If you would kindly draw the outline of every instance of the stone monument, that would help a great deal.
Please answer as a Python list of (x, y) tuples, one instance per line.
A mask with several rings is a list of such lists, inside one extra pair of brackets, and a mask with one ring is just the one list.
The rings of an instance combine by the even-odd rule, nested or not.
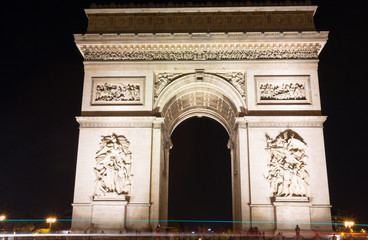
[(96, 231), (113, 232), (152, 231), (158, 223), (165, 227), (168, 216), (168, 169), (171, 144), (170, 137), (176, 126), (186, 119), (197, 116), (206, 116), (220, 122), (228, 132), (232, 171), (233, 220), (238, 222), (233, 228), (246, 232), (251, 226), (263, 231), (273, 232), (293, 230), (298, 223), (302, 231), (323, 231), (331, 229), (331, 219), (323, 134), (323, 124), (326, 119), (321, 113), (317, 68), (319, 54), (327, 40), (328, 32), (316, 32), (313, 17), (317, 7), (308, 4), (291, 6), (262, 6), (247, 4), (243, 6), (142, 6), (138, 8), (115, 5), (109, 6), (93, 6), (85, 11), (89, 19), (87, 33), (74, 35), (76, 44), (84, 58), (85, 74), (81, 116), (77, 117), (80, 127), (80, 132), (73, 209), (72, 231)]

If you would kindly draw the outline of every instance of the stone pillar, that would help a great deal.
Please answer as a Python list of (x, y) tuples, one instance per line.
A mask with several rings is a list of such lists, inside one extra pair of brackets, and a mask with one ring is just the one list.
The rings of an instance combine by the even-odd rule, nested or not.
[[(170, 150), (172, 147), (172, 143), (169, 137), (168, 136), (166, 131), (164, 131), (165, 135), (165, 137), (163, 137), (164, 143), (164, 154), (162, 164), (162, 172), (160, 188), (160, 210), (159, 212), (160, 220), (167, 220), (168, 218), (168, 204), (169, 197), (168, 193), (169, 189), (169, 160)], [(168, 222), (166, 221), (164, 222), (160, 222), (162, 228), (163, 227), (167, 227)]]
[(273, 230), (280, 232), (293, 230), (298, 223), (301, 231), (320, 230), (329, 230), (331, 226), (327, 224), (316, 225), (311, 223), (319, 222), (326, 223), (331, 222), (326, 165), (322, 127), (326, 118), (322, 116), (290, 116), (286, 117), (276, 116), (248, 116), (244, 118), (248, 125), (249, 155), (251, 211), (252, 226), (264, 231)]
[(248, 141), (248, 135), (247, 124), (243, 119), (239, 118), (236, 121), (236, 127), (232, 136), (234, 144), (232, 151), (233, 175), (232, 173), (233, 181), (233, 217), (234, 221), (242, 221), (241, 225), (235, 224), (234, 230), (238, 230), (242, 232), (247, 232), (251, 226), (250, 221), (251, 221), (250, 208), (250, 187), (249, 164)]
[(166, 131), (165, 123), (163, 118), (157, 118), (153, 121), (152, 138), (152, 149), (151, 190), (151, 203), (152, 203), (150, 211), (150, 227), (153, 231), (159, 223), (163, 227), (167, 226), (167, 221), (161, 222), (158, 220), (167, 220), (168, 216), (168, 212), (167, 208), (168, 204), (168, 154), (171, 147), (171, 142)]
[[(151, 150), (159, 148), (152, 147), (157, 137), (153, 127), (156, 117), (78, 117), (77, 119), (80, 124), (80, 133), (73, 210), (73, 219), (72, 230), (98, 232), (102, 230), (105, 232), (146, 231), (151, 228), (149, 224), (151, 204), (156, 206), (159, 202), (151, 200), (151, 172), (152, 168), (151, 164), (156, 163), (157, 153)], [(104, 175), (99, 176), (99, 171)], [(118, 189), (124, 187), (123, 191)]]
[(151, 187), (150, 200), (152, 204), (150, 210), (150, 221), (149, 225), (151, 230), (154, 230), (159, 222), (156, 222), (159, 220), (160, 194), (161, 167), (161, 162), (163, 149), (162, 144), (161, 124), (163, 123), (163, 119), (156, 119), (153, 124), (152, 135), (152, 156), (151, 183)]

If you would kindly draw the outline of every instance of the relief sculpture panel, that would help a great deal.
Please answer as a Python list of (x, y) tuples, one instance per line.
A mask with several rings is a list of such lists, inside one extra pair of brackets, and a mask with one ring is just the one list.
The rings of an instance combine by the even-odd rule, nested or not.
[(273, 138), (266, 134), (267, 145), (266, 150), (270, 156), (268, 163), (268, 174), (266, 175), (266, 179), (270, 184), (274, 197), (305, 197), (308, 195), (309, 185), (309, 173), (307, 169), (308, 156), (306, 154), (307, 145), (297, 132), (289, 129), (282, 132), (274, 138)]
[(132, 78), (123, 77), (119, 78), (93, 78), (93, 82), (92, 97), (91, 103), (94, 105), (99, 105), (101, 104), (106, 105), (129, 104), (143, 104), (144, 92), (144, 78)]
[(131, 172), (132, 158), (132, 154), (129, 149), (130, 143), (125, 136), (114, 134), (103, 136), (101, 135), (100, 148), (96, 153), (94, 171), (96, 178), (95, 182), (94, 195), (95, 200), (120, 197), (123, 201), (130, 193), (131, 183), (133, 176)]
[(255, 76), (257, 88), (257, 100), (258, 104), (310, 104), (310, 99), (309, 76)]

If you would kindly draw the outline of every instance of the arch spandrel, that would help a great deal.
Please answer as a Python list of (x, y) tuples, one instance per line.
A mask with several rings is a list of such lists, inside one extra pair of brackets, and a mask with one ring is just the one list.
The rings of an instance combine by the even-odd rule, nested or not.
[(171, 80), (168, 76), (165, 87), (156, 87), (157, 93), (154, 107), (157, 113), (163, 117), (165, 117), (165, 121), (168, 127), (168, 132), (171, 134), (175, 127), (181, 122), (188, 118), (195, 116), (206, 116), (214, 119), (223, 125), (229, 134), (231, 134), (235, 121), (236, 117), (245, 112), (245, 89), (244, 82), (238, 84), (232, 80), (231, 76), (241, 73), (223, 73), (221, 74), (201, 72), (197, 71), (196, 73), (178, 74), (171, 74)]

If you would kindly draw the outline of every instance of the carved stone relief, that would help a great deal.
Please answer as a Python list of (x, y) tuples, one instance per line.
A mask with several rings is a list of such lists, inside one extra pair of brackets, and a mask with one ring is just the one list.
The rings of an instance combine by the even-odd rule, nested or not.
[(126, 84), (122, 83), (118, 84), (105, 83), (103, 84), (97, 84), (96, 89), (96, 94), (94, 100), (96, 102), (106, 102), (119, 101), (117, 102), (123, 101), (121, 102), (128, 101), (140, 101), (140, 85), (138, 84)]
[(113, 134), (101, 137), (100, 148), (96, 153), (94, 170), (96, 178), (95, 182), (94, 195), (95, 198), (101, 197), (126, 196), (130, 194), (131, 183), (133, 176), (131, 172), (132, 158), (132, 154), (129, 150), (130, 143), (125, 136), (113, 133)]
[(306, 97), (305, 84), (301, 83), (297, 83), (283, 84), (280, 83), (276, 84), (272, 83), (268, 83), (266, 84), (261, 84), (260, 87), (260, 100), (306, 100)]
[(165, 87), (175, 79), (178, 78), (184, 74), (180, 73), (171, 73), (163, 72), (165, 73), (161, 73), (157, 74), (156, 79), (154, 86), (154, 93), (155, 91), (154, 97), (157, 98), (158, 96)]
[(310, 76), (255, 76), (257, 84), (257, 100), (259, 104), (306, 104), (310, 103), (310, 90), (309, 86)]
[(192, 51), (188, 50), (166, 50), (168, 51), (156, 50), (143, 51), (137, 50), (126, 50), (114, 51), (107, 49), (82, 48), (82, 52), (86, 61), (205, 61), (244, 60), (271, 59), (317, 59), (318, 57), (319, 47), (316, 48), (306, 49), (271, 49), (259, 50), (255, 49), (239, 50), (196, 50)]
[(268, 172), (266, 179), (270, 184), (274, 197), (290, 197), (294, 196), (303, 197), (307, 196), (309, 188), (309, 174), (306, 168), (307, 167), (308, 157), (306, 154), (307, 145), (301, 137), (295, 132), (289, 129), (282, 132), (274, 138), (266, 135), (267, 144), (266, 151), (270, 154), (270, 158), (268, 162)]
[(244, 73), (240, 72), (232, 72), (228, 73), (217, 73), (215, 74), (224, 78), (234, 86), (244, 98), (245, 96), (245, 84)]
[(143, 103), (144, 83), (143, 78), (131, 78), (127, 77), (107, 78), (94, 78), (93, 80), (92, 99), (91, 103), (94, 104), (139, 104)]
[(181, 114), (186, 111), (195, 107), (214, 111), (222, 116), (222, 118), (226, 121), (228, 126), (234, 126), (235, 116), (236, 110), (227, 99), (208, 92), (192, 92), (174, 99), (167, 104), (163, 110), (163, 114), (166, 122), (170, 128), (173, 121)]
[(196, 74), (195, 75), (196, 82), (197, 81), (203, 81), (205, 77), (206, 74), (209, 75), (217, 76), (227, 81), (235, 87), (240, 94), (244, 97), (245, 97), (245, 84), (244, 73), (242, 72), (236, 72), (218, 73), (214, 73), (204, 72), (204, 69), (196, 69), (196, 72), (192, 73), (168, 73), (166, 72), (157, 74), (156, 79), (154, 86), (155, 93), (154, 94), (156, 100), (157, 98), (164, 88), (173, 81), (177, 79), (186, 75)]

